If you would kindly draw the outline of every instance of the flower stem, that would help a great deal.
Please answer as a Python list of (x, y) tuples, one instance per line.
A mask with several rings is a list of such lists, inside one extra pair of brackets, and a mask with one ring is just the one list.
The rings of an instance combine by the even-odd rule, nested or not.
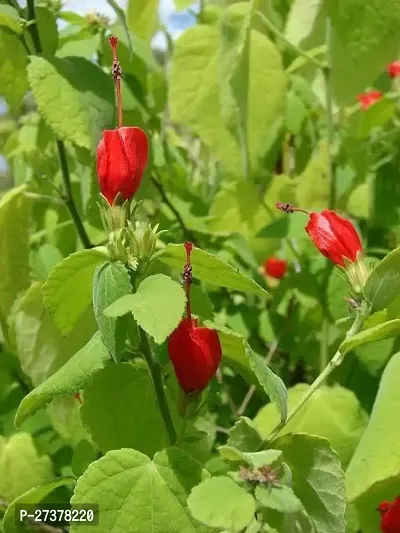
[(57, 139), (56, 141), (62, 177), (65, 190), (65, 195), (64, 200), (72, 218), (78, 233), (83, 246), (86, 248), (91, 248), (92, 246), (81, 219), (73, 198), (72, 189), (68, 165), (64, 143)]
[[(265, 442), (260, 446), (263, 446), (272, 440), (275, 439), (282, 430), (315, 392), (325, 381), (332, 372), (341, 364), (344, 357), (339, 350), (338, 350), (325, 368), (310, 386), (306, 393), (289, 413), (286, 420), (278, 424), (270, 434)], [(361, 330), (364, 322), (370, 313), (370, 309), (364, 301), (359, 309), (351, 327), (347, 333), (345, 338), (353, 336)]]
[(327, 153), (327, 173), (329, 184), (329, 209), (334, 209), (336, 202), (336, 186), (335, 175), (333, 165), (333, 157), (332, 155), (334, 139), (333, 109), (332, 86), (331, 76), (332, 68), (332, 32), (331, 21), (328, 15), (326, 19), (326, 36), (327, 58), (327, 63), (322, 70), (324, 79), (325, 89), (326, 120), (328, 148)]
[(147, 334), (139, 327), (140, 341), (140, 346), (142, 354), (146, 361), (149, 370), (153, 385), (160, 411), (164, 424), (170, 445), (174, 445), (177, 439), (177, 435), (170, 412), (166, 397), (162, 380), (161, 370), (154, 358)]
[(27, 15), (28, 22), (32, 23), (27, 26), (30, 33), (35, 50), (37, 54), (42, 54), (42, 47), (39, 35), (36, 21), (36, 17), (34, 0), (27, 0)]

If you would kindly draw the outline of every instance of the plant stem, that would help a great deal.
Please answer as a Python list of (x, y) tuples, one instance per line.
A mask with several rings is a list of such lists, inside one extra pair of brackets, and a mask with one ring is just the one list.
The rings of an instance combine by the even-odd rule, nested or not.
[(296, 45), (290, 42), (278, 28), (261, 12), (257, 11), (258, 16), (259, 16), (270, 31), (276, 35), (282, 40), (290, 47), (294, 50), (300, 55), (307, 59), (310, 63), (314, 64), (317, 68), (323, 69), (324, 67), (323, 63), (322, 63), (311, 56)]
[[(306, 393), (290, 412), (286, 420), (278, 424), (267, 438), (267, 442), (268, 442), (276, 438), (280, 432), (315, 392), (325, 381), (328, 377), (341, 363), (344, 357), (339, 349), (325, 368), (310, 386)], [(368, 305), (364, 302), (363, 302), (350, 329), (346, 334), (346, 338), (357, 334), (361, 329), (370, 312)]]
[(327, 63), (322, 70), (324, 79), (325, 89), (326, 120), (328, 148), (327, 153), (327, 173), (329, 184), (329, 200), (328, 205), (329, 209), (334, 209), (336, 202), (336, 186), (335, 175), (333, 165), (333, 155), (332, 157), (334, 139), (333, 106), (331, 76), (332, 68), (332, 34), (331, 21), (329, 17), (326, 18), (326, 35), (327, 57)]
[(185, 238), (191, 242), (197, 247), (199, 246), (197, 238), (194, 235), (187, 227), (182, 217), (179, 212), (169, 199), (167, 195), (163, 185), (160, 180), (153, 176), (152, 175), (151, 181), (159, 193), (161, 197), (164, 202), (169, 208), (174, 215), (182, 230)]
[(74, 201), (68, 165), (64, 143), (57, 139), (56, 141), (62, 177), (65, 190), (65, 196), (63, 198), (72, 218), (82, 243), (85, 248), (91, 248), (92, 246), (81, 219)]
[(140, 348), (148, 366), (157, 400), (170, 445), (174, 445), (177, 439), (177, 435), (169, 409), (162, 380), (161, 370), (154, 358), (147, 334), (139, 327), (140, 341)]
[(320, 345), (320, 373), (324, 370), (328, 363), (329, 359), (329, 328), (330, 322), (327, 317), (323, 317), (322, 326), (321, 338)]
[(36, 20), (35, 7), (34, 0), (27, 0), (27, 8), (28, 22), (32, 22), (28, 26), (28, 31), (30, 32), (32, 40), (35, 50), (37, 54), (42, 54), (42, 47), (37, 27)]

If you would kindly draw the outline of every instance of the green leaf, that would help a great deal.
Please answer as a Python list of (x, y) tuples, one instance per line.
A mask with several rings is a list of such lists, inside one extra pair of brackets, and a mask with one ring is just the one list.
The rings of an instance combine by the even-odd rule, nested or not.
[(71, 468), (74, 473), (77, 477), (81, 476), (92, 462), (96, 460), (97, 454), (93, 444), (89, 440), (83, 439), (76, 445), (73, 451), (73, 455), (71, 461)]
[(90, 432), (93, 439), (103, 451), (122, 448), (133, 448), (152, 457), (154, 453), (167, 445), (167, 437), (154, 392), (151, 379), (146, 367), (141, 367), (126, 363), (112, 365), (99, 372), (86, 386), (84, 390), (84, 402), (81, 408), (81, 416), (84, 424)]
[(397, 336), (400, 332), (400, 319), (395, 319), (365, 330), (345, 339), (339, 347), (338, 349), (343, 356), (354, 349), (368, 343), (379, 341), (390, 337)]
[(333, 44), (332, 71), (332, 79), (335, 95), (340, 103), (353, 101), (357, 93), (370, 86), (393, 58), (397, 57), (400, 41), (398, 30), (400, 22), (400, 3), (388, 3), (381, 0), (369, 0), (367, 4), (364, 0), (338, 0), (334, 2), (328, 2), (328, 12), (332, 22), (333, 30), (332, 40)]
[(375, 128), (381, 127), (393, 117), (396, 111), (396, 105), (394, 101), (388, 98), (383, 97), (383, 98), (367, 109), (359, 109), (352, 114), (349, 118), (349, 127), (348, 132), (349, 136), (359, 139), (367, 138), (373, 130)]
[(243, 452), (254, 452), (258, 449), (262, 442), (262, 438), (255, 427), (252, 421), (246, 417), (241, 416), (236, 422), (234, 426), (229, 431), (229, 436), (226, 444)]
[(58, 32), (55, 14), (49, 9), (43, 6), (38, 5), (35, 10), (37, 29), (38, 27), (43, 54), (48, 55), (54, 55), (58, 46)]
[(153, 337), (156, 343), (162, 344), (167, 338), (176, 328), (180, 322), (184, 312), (186, 301), (185, 293), (181, 285), (174, 281), (169, 277), (162, 274), (157, 274), (149, 277), (141, 282), (136, 293), (124, 296), (108, 307), (104, 314), (109, 317), (119, 317), (131, 312), (139, 326), (143, 328), (147, 333)]
[(42, 300), (41, 283), (36, 282), (29, 289), (13, 310), (11, 331), (14, 337), (17, 351), (23, 370), (31, 380), (34, 386), (38, 385), (56, 371), (65, 363), (81, 348), (85, 345), (96, 330), (96, 326), (92, 309), (88, 308), (67, 336), (61, 335), (50, 314), (46, 312)]
[(346, 506), (346, 496), (343, 471), (337, 454), (332, 451), (327, 440), (319, 437), (303, 434), (290, 434), (280, 438), (273, 443), (273, 447), (282, 450), (284, 460), (290, 468), (293, 476), (293, 483), (292, 487), (296, 496), (300, 499), (317, 533), (345, 533), (346, 527), (344, 518)]
[(0, 95), (4, 97), (12, 110), (17, 111), (21, 105), (22, 99), (29, 87), (27, 76), (27, 55), (22, 43), (16, 34), (6, 28), (2, 28), (0, 35), (0, 55), (2, 58), (0, 65), (0, 83), (1, 81)]
[(111, 318), (103, 314), (106, 308), (123, 296), (132, 293), (132, 287), (130, 282), (129, 273), (122, 263), (119, 262), (115, 263), (107, 263), (97, 268), (94, 279), (93, 290), (93, 310), (104, 342), (111, 354), (115, 362), (119, 361), (124, 350), (128, 324), (128, 317)]
[(265, 465), (269, 465), (273, 463), (278, 460), (283, 451), (279, 450), (267, 449), (269, 450), (265, 450), (258, 452), (254, 452), (248, 453), (246, 452), (242, 454), (243, 459), (248, 463), (254, 468), (257, 469)]
[[(354, 393), (349, 390), (339, 386), (331, 387), (324, 386), (319, 388), (293, 418), (282, 430), (282, 434), (295, 433), (306, 433), (319, 436), (328, 439), (333, 449), (338, 453), (343, 465), (348, 464), (368, 423), (368, 417), (361, 407)], [(279, 422), (279, 418), (273, 406), (269, 404), (261, 408), (254, 419), (254, 425), (265, 440)], [(288, 403), (289, 409), (293, 408), (307, 392), (309, 385), (305, 384), (298, 384), (288, 390)]]
[(8, 439), (0, 436), (0, 493), (4, 499), (11, 501), (32, 488), (38, 485), (49, 482), (53, 478), (52, 465), (50, 458), (45, 455), (39, 456), (35, 446), (31, 435), (27, 433), (16, 433)]
[[(29, 287), (29, 237), (28, 233), (29, 215), (29, 205), (24, 195), (25, 187), (20, 186), (6, 193), (0, 200), (0, 247), (1, 251), (0, 256), (0, 313), (5, 320), (18, 293)], [(4, 58), (8, 57), (2, 54), (0, 54)]]
[(264, 390), (272, 402), (274, 402), (280, 414), (280, 420), (283, 421), (287, 419), (287, 391), (285, 385), (280, 377), (275, 374), (267, 365), (263, 359), (254, 353), (252, 349), (247, 344), (246, 351), (249, 358), (251, 367)]
[[(240, 144), (224, 120), (220, 95), (220, 54), (221, 38), (218, 26), (200, 25), (185, 31), (175, 44), (170, 73), (170, 102), (172, 119), (187, 126), (202, 139), (205, 144), (212, 148), (228, 170), (236, 176), (242, 175), (241, 152)], [(251, 104), (248, 111), (247, 124), (250, 167), (255, 168), (266, 151), (265, 140), (272, 126), (283, 114), (286, 79), (280, 55), (274, 44), (264, 35), (255, 30), (251, 30), (250, 39), (250, 64), (248, 100)], [(226, 16), (236, 8), (232, 7), (227, 10)], [(269, 105), (264, 105), (267, 98)]]
[(398, 495), (400, 468), (400, 456), (399, 451), (400, 429), (398, 422), (398, 415), (400, 411), (400, 397), (399, 393), (400, 379), (400, 353), (396, 353), (389, 362), (383, 374), (373, 408), (368, 426), (346, 472), (346, 485), (349, 502), (356, 502), (360, 518), (366, 512), (366, 524), (370, 519), (370, 525), (364, 530), (368, 533), (379, 530), (379, 515), (375, 512), (376, 516), (366, 508), (368, 503), (374, 511), (380, 502)]
[(53, 315), (56, 324), (62, 333), (66, 334), (71, 331), (78, 319), (84, 312), (91, 303), (92, 299), (93, 285), (93, 277), (97, 266), (107, 260), (107, 254), (101, 247), (88, 250), (82, 250), (74, 253), (66, 258), (53, 269), (43, 286), (43, 300), (45, 305)]
[(294, 513), (300, 511), (302, 508), (302, 503), (296, 496), (291, 488), (285, 485), (280, 485), (282, 486), (269, 488), (262, 486), (257, 486), (255, 490), (255, 498), (264, 506), (276, 510), (283, 513)]
[(127, 8), (127, 22), (129, 29), (133, 32), (140, 38), (147, 41), (151, 40), (155, 33), (158, 25), (158, 14), (159, 0), (129, 0)]
[(0, 25), (9, 29), (16, 33), (22, 33), (23, 28), (20, 22), (20, 18), (17, 10), (10, 6), (6, 5), (0, 5)]
[(285, 37), (296, 46), (302, 44), (303, 49), (308, 50), (309, 46), (304, 45), (304, 41), (311, 36), (318, 21), (318, 16), (325, 0), (315, 0), (311, 2), (308, 0), (294, 0), (291, 5), (290, 11), (287, 18), (285, 33)]
[[(90, 533), (109, 533), (113, 530), (128, 533), (166, 533), (172, 526), (174, 533), (207, 533), (207, 529), (196, 522), (191, 516), (185, 503), (191, 488), (199, 483), (207, 474), (202, 469), (201, 465), (187, 454), (176, 448), (170, 448), (156, 454), (152, 460), (140, 452), (130, 449), (110, 451), (105, 456), (91, 464), (77, 482), (70, 504), (98, 503), (102, 510), (98, 525), (85, 525), (85, 532)], [(71, 533), (82, 530), (74, 523), (71, 528)]]
[(222, 350), (222, 354), (224, 359), (234, 370), (240, 374), (250, 383), (259, 387), (259, 383), (251, 368), (248, 356), (246, 352), (246, 342), (242, 335), (228, 328), (220, 326), (210, 321), (205, 321), (204, 326), (217, 330)]
[(26, 533), (28, 528), (24, 525), (18, 525), (16, 522), (16, 506), (31, 505), (38, 504), (56, 489), (62, 486), (73, 484), (76, 480), (72, 477), (63, 477), (40, 486), (32, 488), (14, 500), (7, 509), (4, 515), (2, 524), (4, 533)]
[[(104, 73), (99, 67), (84, 58), (76, 57), (63, 58), (31, 56), (28, 71), (29, 82), (40, 111), (45, 119), (60, 139), (91, 150), (95, 149), (101, 137), (102, 130), (111, 127), (114, 113), (114, 93), (111, 78)], [(64, 113), (67, 108), (69, 113)]]
[[(263, 296), (268, 295), (267, 291), (260, 286), (253, 280), (249, 278), (227, 263), (215, 256), (199, 248), (194, 246), (191, 257), (191, 261), (194, 277), (206, 283), (219, 286), (225, 287), (230, 289)], [(182, 244), (169, 244), (162, 250), (153, 256), (155, 258), (181, 272), (186, 259), (185, 250)]]
[(327, 205), (329, 194), (329, 180), (327, 174), (328, 143), (324, 140), (319, 143), (319, 145), (313, 154), (305, 170), (296, 180), (297, 187), (296, 188), (297, 201), (299, 205), (306, 205), (308, 209), (317, 210)]
[(218, 477), (214, 477), (203, 482), (192, 490), (187, 502), (189, 508), (194, 517), (198, 520), (209, 526), (216, 528), (224, 528), (234, 533), (239, 532), (248, 525), (253, 518), (256, 508), (253, 496), (244, 489), (238, 485), (229, 477), (222, 476)]
[(400, 248), (397, 248), (387, 255), (374, 269), (370, 274), (364, 289), (364, 293), (372, 308), (372, 312), (380, 310), (388, 306), (397, 296), (400, 290)]
[(74, 394), (82, 390), (85, 385), (110, 359), (109, 354), (101, 339), (100, 333), (98, 331), (87, 344), (80, 350), (63, 366), (55, 373), (28, 394), (22, 401), (17, 412), (15, 422), (17, 427), (21, 425), (23, 421), (47, 404), (55, 396), (67, 394)]

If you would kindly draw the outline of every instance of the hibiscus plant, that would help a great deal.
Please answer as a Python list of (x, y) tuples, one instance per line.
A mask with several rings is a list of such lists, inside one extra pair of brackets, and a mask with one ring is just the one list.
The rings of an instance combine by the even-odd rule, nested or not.
[(100, 13), (77, 14), (57, 0), (0, 1), (1, 188), (0, 215), (0, 531), (7, 533), (39, 532), (146, 533), (400, 533), (400, 231), (399, 146), (400, 4), (379, 0), (232, 2), (175, 0), (175, 5), (191, 22), (178, 38), (161, 21), (164, 3), (154, 0), (107, 1), (111, 19)]

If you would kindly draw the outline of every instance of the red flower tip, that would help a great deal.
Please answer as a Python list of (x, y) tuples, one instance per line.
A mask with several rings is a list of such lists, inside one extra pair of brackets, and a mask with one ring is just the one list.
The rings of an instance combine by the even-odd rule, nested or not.
[(400, 76), (400, 60), (395, 60), (387, 66), (387, 71), (390, 77), (391, 78), (395, 78), (399, 76)]
[(381, 515), (381, 533), (400, 533), (400, 496), (398, 496), (392, 503), (387, 501), (382, 502), (377, 509)]
[(357, 98), (360, 104), (362, 109), (366, 110), (367, 109), (374, 104), (379, 100), (382, 98), (382, 93), (377, 90), (373, 90), (368, 92), (357, 95)]
[(190, 263), (190, 258), (193, 247), (193, 245), (191, 242), (187, 241), (184, 244), (184, 245), (186, 252), (187, 259), (187, 263)]
[(218, 368), (222, 355), (222, 351), (217, 331), (204, 327), (197, 327), (197, 319), (189, 318), (184, 318), (176, 329), (170, 336), (168, 342), (168, 352), (178, 381), (183, 391), (187, 394), (205, 389), (211, 379), (215, 374)]
[(362, 252), (362, 244), (359, 235), (351, 222), (337, 214), (335, 211), (325, 210), (320, 213), (312, 212), (309, 216), (309, 220), (305, 229), (320, 252), (338, 266), (345, 267), (344, 258), (352, 262), (356, 262), (358, 254)]
[(143, 130), (137, 127), (121, 127), (114, 130), (107, 130), (103, 132), (103, 137), (98, 146), (97, 151), (97, 171), (100, 189), (103, 195), (111, 205), (119, 192), (125, 200), (130, 200), (139, 188), (148, 159), (148, 142), (147, 137)]
[(276, 279), (281, 279), (285, 274), (287, 270), (287, 264), (286, 260), (281, 259), (274, 257), (270, 257), (265, 261), (264, 266), (264, 270), (265, 274), (272, 277)]
[(109, 40), (109, 43), (113, 50), (117, 47), (118, 43), (118, 38), (115, 36), (110, 36), (108, 40)]

